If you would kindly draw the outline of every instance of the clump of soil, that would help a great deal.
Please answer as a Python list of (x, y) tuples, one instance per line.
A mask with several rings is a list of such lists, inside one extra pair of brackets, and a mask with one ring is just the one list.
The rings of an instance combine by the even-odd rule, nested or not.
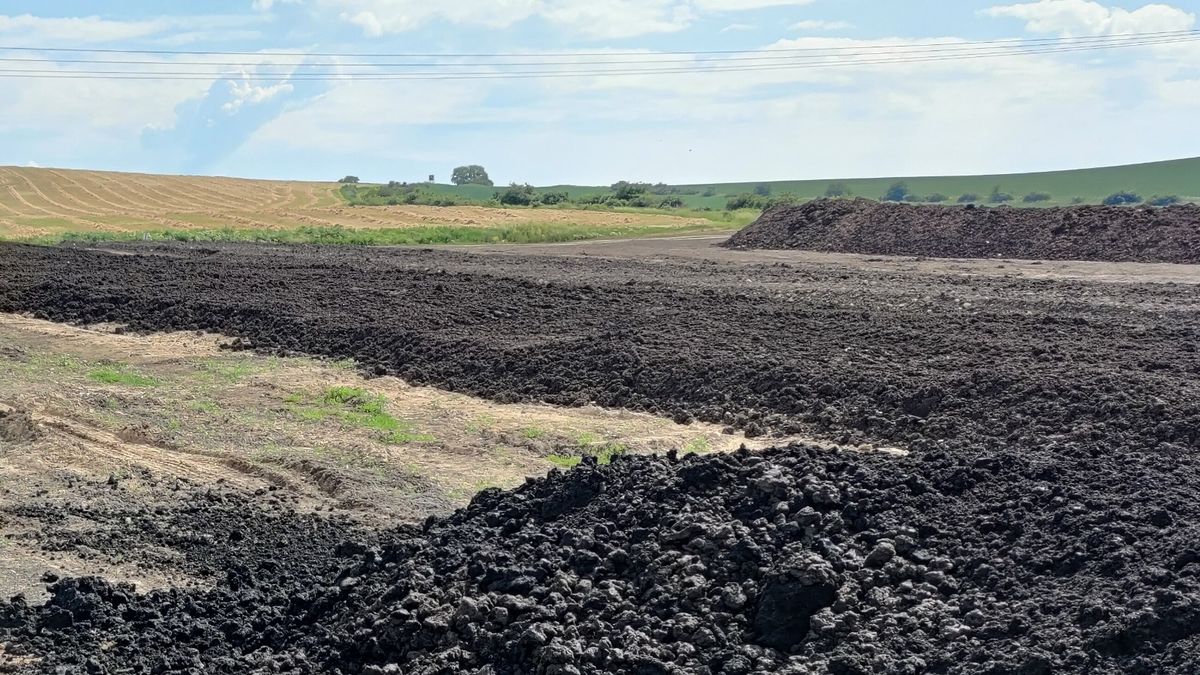
[(327, 576), (287, 562), (289, 551), (234, 566), (213, 590), (145, 594), (96, 579), (67, 579), (53, 584), (49, 603), (35, 608), (19, 600), (0, 606), (0, 636), (41, 659), (40, 669), (153, 672), (162, 665), (201, 672), (560, 674), (606, 673), (689, 674), (910, 673), (1189, 672), (1200, 644), (1200, 557), (1195, 552), (1194, 506), (1156, 498), (1157, 485), (1141, 486), (1143, 500), (1086, 491), (1081, 466), (1108, 475), (1117, 464), (1066, 450), (1052, 462), (1002, 450), (970, 459), (932, 450), (920, 458), (896, 458), (796, 446), (757, 454), (617, 458), (608, 467), (586, 462), (581, 468), (530, 482), (515, 491), (486, 490), (453, 516), (358, 547), (356, 557)]
[(766, 210), (759, 219), (730, 238), (723, 246), (740, 249), (796, 249), (866, 254), (983, 258), (998, 257), (1036, 259), (1190, 263), (1200, 263), (1200, 206), (1191, 204), (1162, 208), (1140, 207), (1080, 206), (1049, 208), (1030, 208), (923, 205), (880, 202), (859, 198), (855, 199), (820, 199), (799, 205), (779, 206)]
[(28, 412), (16, 409), (8, 410), (0, 409), (0, 441), (11, 443), (23, 443), (36, 440), (40, 433), (36, 424)]

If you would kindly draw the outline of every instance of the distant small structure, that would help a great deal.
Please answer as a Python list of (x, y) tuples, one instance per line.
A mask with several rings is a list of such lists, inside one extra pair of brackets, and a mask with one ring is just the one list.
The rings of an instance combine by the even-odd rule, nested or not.
[(431, 183), (435, 183), (435, 175), (431, 173), (428, 177), (428, 182)]

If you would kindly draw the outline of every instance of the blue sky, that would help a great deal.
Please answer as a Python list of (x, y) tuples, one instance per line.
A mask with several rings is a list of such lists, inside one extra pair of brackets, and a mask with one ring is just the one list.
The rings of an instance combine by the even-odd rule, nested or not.
[[(0, 164), (328, 180), (351, 172), (369, 180), (419, 180), (432, 173), (444, 180), (458, 163), (483, 163), (498, 182), (607, 184), (619, 179), (690, 182), (1030, 171), (1126, 163), (1200, 155), (1200, 42), (1108, 51), (790, 71), (523, 80), (392, 81), (262, 81), (223, 77), (182, 81), (2, 79), (0, 102)], [(1076, 0), (465, 0), (219, 0), (195, 3), (0, 0), (0, 47), (286, 52), (314, 62), (337, 63), (311, 53), (522, 53), (867, 48), (913, 42), (1092, 36), (1199, 28), (1200, 0), (1159, 3)], [(138, 57), (164, 63), (221, 60), (216, 57), (161, 54)], [(279, 57), (253, 56), (245, 73), (279, 72), (264, 65)], [(0, 56), (64, 58), (64, 53), (3, 51)], [(88, 66), (51, 65), (56, 71)]]

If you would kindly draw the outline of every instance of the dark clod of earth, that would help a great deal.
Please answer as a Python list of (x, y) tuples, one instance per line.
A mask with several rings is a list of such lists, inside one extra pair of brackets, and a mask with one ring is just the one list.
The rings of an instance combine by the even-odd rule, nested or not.
[(28, 412), (16, 409), (0, 409), (0, 442), (19, 443), (29, 442), (37, 438), (39, 433), (36, 423)]
[(1030, 208), (926, 205), (880, 202), (859, 198), (855, 199), (821, 199), (798, 205), (783, 205), (766, 210), (759, 219), (729, 239), (725, 246), (740, 249), (790, 249), (869, 254), (969, 258), (1004, 258), (1185, 263), (1200, 263), (1200, 205), (1188, 204), (1159, 208), (1149, 207), (1085, 206)]
[[(0, 311), (21, 311), (60, 321), (122, 323), (134, 330), (205, 330), (231, 335), (261, 350), (356, 358), (366, 370), (502, 400), (604, 405), (727, 424), (757, 433), (804, 433), (850, 445), (866, 442), (903, 447), (907, 457), (795, 444), (759, 453), (625, 458), (548, 475), (511, 492), (485, 490), (465, 509), (417, 528), (353, 534), (338, 546), (260, 548), (244, 561), (209, 557), (223, 573), (210, 589), (138, 592), (97, 578), (54, 580), (44, 605), (15, 600), (0, 607), (5, 653), (28, 655), (33, 672), (250, 672), (516, 675), (850, 673), (1194, 673), (1200, 648), (1200, 367), (1196, 290), (1188, 285), (1011, 278), (679, 259), (653, 261), (426, 251), (221, 246), (201, 255), (184, 246), (132, 247), (120, 253), (0, 246)], [(251, 539), (267, 534), (238, 524)]]

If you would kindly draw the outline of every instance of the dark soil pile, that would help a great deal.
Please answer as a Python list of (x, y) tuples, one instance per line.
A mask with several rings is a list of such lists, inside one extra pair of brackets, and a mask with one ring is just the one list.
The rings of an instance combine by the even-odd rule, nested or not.
[(349, 537), (360, 540), (369, 535), (348, 518), (297, 513), (275, 489), (264, 489), (251, 496), (220, 485), (200, 486), (178, 478), (162, 478), (142, 469), (124, 477), (113, 475), (106, 481), (85, 481), (70, 479), (64, 489), (44, 489), (12, 505), (0, 507), (0, 521), (12, 531), (6, 538), (55, 554), (67, 552), (90, 559), (101, 565), (131, 565), (147, 570), (204, 581), (224, 577), (230, 569), (284, 563), (295, 572), (319, 573), (328, 570), (335, 552)]
[(17, 443), (22, 443), (34, 440), (38, 437), (39, 433), (36, 423), (26, 411), (0, 409), (0, 442)]
[[(1200, 552), (1197, 548), (1196, 504), (1174, 501), (1168, 480), (1124, 485), (1117, 464), (1077, 451), (1033, 458), (1004, 452), (965, 458), (935, 451), (908, 460), (794, 447), (757, 455), (621, 459), (607, 467), (586, 467), (530, 483), (514, 492), (484, 491), (465, 510), (381, 549), (366, 550), (337, 574), (316, 578), (267, 560), (232, 568), (225, 582), (209, 592), (161, 591), (142, 596), (95, 579), (59, 581), (42, 608), (15, 602), (0, 608), (5, 635), (52, 672), (120, 672), (533, 673), (755, 674), (778, 673), (1187, 673), (1200, 652)], [(1096, 482), (1108, 480), (1113, 489), (1101, 492), (1079, 476), (1085, 464)], [(1200, 478), (1191, 470), (1169, 481), (1176, 485)], [(1144, 457), (1147, 473), (1159, 463)]]
[(482, 492), (470, 508), (419, 532), (395, 531), (377, 551), (362, 536), (356, 561), (327, 576), (318, 563), (290, 565), (291, 548), (229, 565), (224, 581), (208, 592), (165, 591), (140, 596), (98, 580), (60, 580), (46, 606), (6, 605), (0, 623), (14, 647), (42, 658), (40, 669), (218, 672), (467, 673), (474, 675), (637, 673), (1190, 673), (1200, 649), (1200, 364), (1195, 286), (866, 271), (826, 266), (741, 265), (696, 261), (624, 261), (391, 250), (249, 247), (130, 249), (119, 255), (97, 251), (0, 246), (0, 311), (27, 311), (60, 321), (125, 323), (135, 330), (210, 330), (238, 337), (240, 347), (356, 358), (370, 371), (494, 398), (602, 405), (717, 421), (755, 431), (802, 432), (842, 441), (875, 441), (910, 449), (908, 458), (791, 447), (758, 455), (620, 459), (610, 467), (585, 467), (504, 493)]
[(1092, 206), (1033, 208), (917, 205), (857, 199), (821, 199), (794, 206), (779, 206), (766, 210), (759, 219), (730, 238), (723, 246), (744, 249), (793, 249), (868, 254), (968, 258), (1003, 258), (1184, 263), (1200, 263), (1200, 205), (1188, 204), (1163, 208)]

